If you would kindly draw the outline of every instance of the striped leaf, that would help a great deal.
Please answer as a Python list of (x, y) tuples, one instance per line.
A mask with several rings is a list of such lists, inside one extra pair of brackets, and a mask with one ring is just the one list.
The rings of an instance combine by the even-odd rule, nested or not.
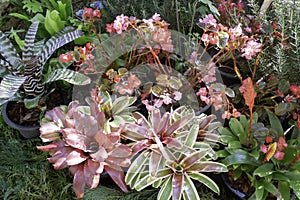
[(24, 47), (23, 51), (22, 56), (23, 61), (27, 62), (28, 61), (34, 56), (34, 48), (35, 44), (34, 42), (36, 35), (36, 33), (38, 29), (39, 21), (35, 21), (37, 22), (32, 23), (27, 32), (25, 38), (24, 43)]
[(46, 83), (54, 82), (55, 81), (59, 80), (63, 80), (69, 83), (76, 85), (84, 85), (89, 84), (91, 80), (90, 79), (89, 77), (85, 75), (75, 71), (67, 69), (56, 69), (56, 70), (51, 72), (47, 78), (45, 82)]
[(8, 99), (14, 96), (17, 91), (18, 91), (20, 87), (24, 82), (26, 78), (27, 77), (14, 76), (9, 74), (4, 77), (0, 84), (0, 98), (3, 99)]
[(16, 50), (13, 46), (12, 44), (5, 34), (1, 31), (0, 32), (0, 53), (3, 57), (12, 67), (17, 69), (19, 70), (21, 66), (21, 60)]
[(79, 30), (71, 31), (73, 32), (69, 32), (67, 31), (74, 30), (70, 27), (66, 27), (65, 29), (55, 35), (45, 43), (44, 47), (41, 51), (38, 56), (38, 68), (42, 68), (45, 63), (53, 53), (56, 50), (62, 46), (82, 36), (83, 34), (83, 32)]

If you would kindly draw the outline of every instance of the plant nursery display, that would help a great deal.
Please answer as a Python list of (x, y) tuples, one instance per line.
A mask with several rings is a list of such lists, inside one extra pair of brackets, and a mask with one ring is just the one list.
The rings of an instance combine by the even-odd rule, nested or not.
[[(62, 193), (72, 186), (74, 198), (102, 199), (101, 190), (107, 188), (113, 193), (132, 195), (151, 192), (149, 199), (168, 200), (190, 200), (207, 199), (204, 190), (213, 193), (208, 199), (288, 200), (300, 198), (300, 85), (296, 77), (290, 76), (289, 65), (300, 66), (297, 61), (300, 37), (297, 2), (286, 0), (287, 9), (279, 0), (268, 1), (241, 0), (193, 1), (170, 0), (170, 7), (174, 8), (177, 13), (169, 14), (164, 1), (142, 2), (138, 5), (131, 4), (134, 0), (123, 1), (123, 7), (111, 1), (86, 2), (77, 6), (71, 1), (42, 1), (13, 2), (22, 12), (10, 14), (30, 24), (23, 41), (15, 35), (12, 42), (4, 32), (0, 32), (0, 103), (4, 120), (5, 114), (20, 108), (6, 102), (18, 102), (31, 111), (21, 118), (21, 122), (37, 120), (40, 141), (35, 148), (46, 157), (53, 169), (71, 174)], [(46, 104), (55, 98), (55, 104)], [(294, 52), (296, 57), (288, 59)], [(4, 190), (7, 198), (11, 194)], [(39, 33), (39, 24), (43, 24)], [(19, 32), (11, 30), (10, 34)], [(295, 23), (294, 30), (290, 25)]]

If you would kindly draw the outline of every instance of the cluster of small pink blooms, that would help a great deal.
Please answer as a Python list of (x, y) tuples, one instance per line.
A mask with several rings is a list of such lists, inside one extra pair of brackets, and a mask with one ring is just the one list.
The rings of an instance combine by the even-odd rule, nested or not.
[(204, 42), (205, 46), (210, 45), (208, 44), (215, 45), (219, 42), (219, 34), (216, 32), (209, 32), (211, 33), (206, 34), (208, 33), (204, 33), (201, 38), (202, 41)]
[(95, 3), (90, 5), (90, 7), (87, 7), (76, 12), (76, 16), (81, 17), (83, 21), (88, 22), (94, 22), (96, 20), (100, 19), (101, 15), (102, 15), (99, 9), (103, 8), (102, 4), (99, 2), (95, 2)]
[(235, 40), (243, 34), (243, 31), (241, 27), (241, 24), (237, 25), (237, 26), (233, 28), (229, 28), (229, 32), (230, 38), (233, 42)]
[(212, 103), (211, 99), (208, 95), (208, 92), (206, 87), (201, 87), (203, 88), (200, 88), (196, 94), (196, 95), (200, 97), (201, 101), (205, 102), (208, 106), (209, 105)]
[(139, 86), (141, 83), (140, 79), (135, 75), (131, 73), (130, 74), (127, 79), (127, 80), (121, 81), (119, 82), (121, 83), (116, 86), (116, 90), (122, 95), (127, 94), (131, 94), (129, 95), (133, 94), (135, 88), (139, 87)]
[(159, 43), (164, 51), (172, 52), (173, 50), (173, 46), (171, 38), (171, 32), (169, 31), (167, 26), (163, 27), (161, 27), (152, 32), (152, 40), (155, 42)]
[(224, 119), (230, 119), (232, 117), (236, 117), (234, 118), (242, 116), (241, 115), (241, 113), (236, 110), (238, 109), (234, 108), (232, 110), (232, 112), (231, 112), (227, 110), (223, 113), (221, 117)]
[(120, 34), (124, 31), (126, 31), (130, 23), (130, 20), (128, 16), (124, 16), (123, 14), (118, 16), (117, 16), (113, 23), (111, 24), (107, 24), (106, 27), (107, 32), (111, 33), (116, 32), (119, 34)]
[(212, 14), (210, 14), (206, 15), (203, 19), (199, 19), (199, 23), (204, 25), (205, 26), (211, 26), (216, 28), (217, 26), (217, 21)]
[(141, 102), (147, 107), (145, 108), (149, 111), (151, 111), (161, 107), (163, 104), (163, 100), (159, 99), (155, 99), (151, 100), (146, 99)]
[(207, 66), (208, 70), (208, 71), (203, 74), (203, 76), (202, 81), (207, 84), (212, 83), (216, 81), (216, 67), (214, 63), (211, 63)]
[(180, 101), (182, 97), (182, 93), (178, 91), (173, 91), (175, 92), (166, 92), (160, 95), (159, 95), (152, 93), (154, 96), (158, 97), (151, 100), (146, 99), (141, 102), (147, 107), (145, 108), (149, 111), (150, 111), (156, 108), (160, 108), (163, 104), (168, 105), (173, 103), (177, 101)]
[(247, 58), (245, 59), (251, 60), (252, 58), (252, 56), (254, 56), (259, 52), (261, 51), (262, 44), (258, 42), (257, 42), (254, 40), (251, 40), (247, 41), (247, 42), (245, 47), (241, 49), (241, 53), (242, 52), (244, 53), (240, 56)]

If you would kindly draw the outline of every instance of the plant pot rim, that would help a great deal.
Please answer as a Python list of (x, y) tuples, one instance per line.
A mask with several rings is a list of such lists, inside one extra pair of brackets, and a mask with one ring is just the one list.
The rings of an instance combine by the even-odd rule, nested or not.
[(39, 130), (40, 126), (39, 125), (35, 126), (25, 126), (18, 124), (14, 122), (10, 119), (9, 118), (7, 114), (7, 108), (8, 104), (16, 101), (9, 101), (2, 105), (2, 114), (3, 120), (4, 120), (6, 124), (15, 129), (19, 131), (22, 136), (28, 139), (33, 138), (39, 136)]
[(222, 179), (227, 188), (239, 198), (242, 200), (247, 200), (249, 198), (246, 194), (239, 190), (234, 188), (232, 184), (230, 182), (228, 178), (228, 174), (226, 173), (222, 173), (221, 176)]

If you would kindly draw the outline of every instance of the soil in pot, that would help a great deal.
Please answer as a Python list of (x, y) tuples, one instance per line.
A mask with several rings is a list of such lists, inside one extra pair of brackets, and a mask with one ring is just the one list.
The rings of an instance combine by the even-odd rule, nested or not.
[(46, 107), (48, 111), (55, 107), (61, 105), (65, 103), (63, 94), (61, 92), (55, 91), (48, 95), (46, 101), (39, 106), (39, 107), (31, 109), (27, 109), (23, 103), (21, 102), (9, 102), (7, 106), (7, 114), (9, 119), (15, 123), (24, 126), (39, 126), (39, 121), (41, 116), (42, 110), (41, 108)]

